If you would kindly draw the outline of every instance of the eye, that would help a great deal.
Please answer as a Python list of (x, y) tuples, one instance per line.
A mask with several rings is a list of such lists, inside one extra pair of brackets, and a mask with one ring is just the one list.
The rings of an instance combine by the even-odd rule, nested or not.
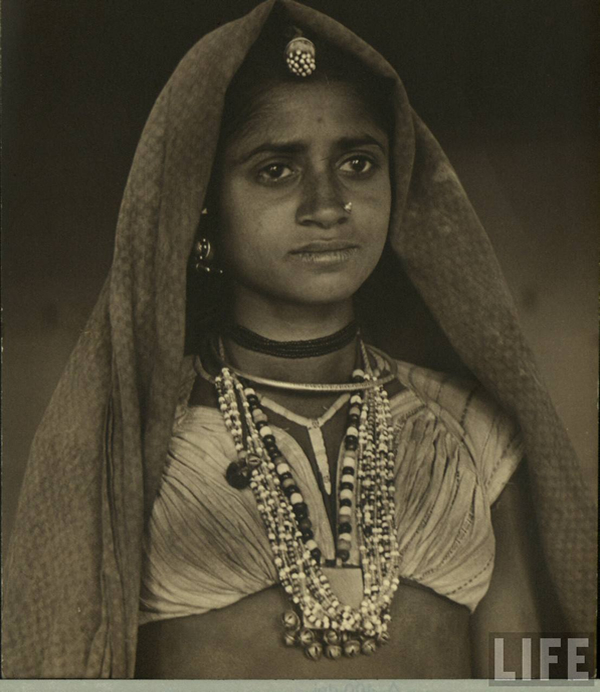
[(261, 168), (258, 172), (257, 177), (260, 183), (273, 184), (286, 180), (294, 175), (295, 171), (288, 165), (283, 163), (271, 163)]
[(363, 176), (370, 173), (375, 169), (376, 165), (372, 158), (365, 155), (353, 155), (342, 163), (339, 169), (344, 172), (358, 176)]

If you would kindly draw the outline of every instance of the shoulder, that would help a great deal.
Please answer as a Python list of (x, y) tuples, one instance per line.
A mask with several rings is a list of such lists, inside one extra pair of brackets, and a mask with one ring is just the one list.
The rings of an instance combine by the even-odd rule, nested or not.
[(483, 387), (477, 380), (450, 375), (396, 360), (398, 380), (414, 401), (418, 401), (421, 408), (433, 415), (446, 430), (461, 442), (468, 451), (486, 488), (491, 503), (496, 499), (523, 457), (523, 444), (520, 430), (516, 421)]
[(458, 424), (461, 429), (465, 429), (465, 425), (471, 427), (500, 414), (501, 409), (475, 379), (469, 379), (435, 371), (401, 361), (396, 361), (398, 381), (430, 410), (448, 421), (452, 421)]

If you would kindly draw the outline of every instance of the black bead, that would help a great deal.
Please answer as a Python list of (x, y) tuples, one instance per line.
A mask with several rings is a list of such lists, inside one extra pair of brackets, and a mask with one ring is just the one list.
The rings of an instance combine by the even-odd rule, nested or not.
[(342, 469), (342, 475), (349, 475), (354, 476), (355, 474), (355, 469), (349, 466), (344, 466)]
[(302, 532), (307, 531), (312, 529), (312, 524), (309, 518), (308, 517), (301, 519), (299, 522), (299, 527)]
[(351, 450), (356, 450), (358, 447), (358, 438), (353, 435), (349, 435), (345, 437), (344, 444), (346, 449)]
[(336, 556), (342, 560), (342, 562), (347, 562), (350, 556), (350, 555), (349, 551), (345, 549), (341, 549), (336, 551)]
[(269, 435), (266, 435), (262, 438), (263, 442), (266, 446), (270, 444), (272, 444), (276, 442), (274, 435), (271, 434), (267, 434)]
[(259, 398), (255, 395), (250, 395), (248, 396), (247, 397), (247, 401), (251, 408), (255, 408), (260, 405), (258, 404), (260, 403)]
[(295, 485), (291, 485), (283, 489), (285, 494), (287, 497), (291, 497), (292, 494), (295, 493), (299, 492), (299, 488)]
[(359, 416), (353, 414), (353, 415), (348, 416), (348, 424), (358, 428), (360, 421), (360, 420)]
[(319, 548), (314, 548), (310, 553), (311, 557), (318, 563), (320, 562), (321, 554), (321, 552)]
[(297, 518), (300, 519), (306, 518), (308, 515), (308, 510), (307, 505), (303, 502), (293, 505), (293, 510)]
[(237, 489), (243, 489), (249, 486), (250, 480), (250, 470), (247, 466), (243, 466), (236, 462), (231, 462), (226, 471), (226, 479), (229, 485)]
[(255, 426), (259, 432), (261, 428), (269, 424), (265, 421), (260, 421), (260, 420), (255, 422)]
[(352, 506), (352, 501), (349, 499), (343, 498), (345, 499), (341, 499), (339, 503), (341, 507), (342, 506)]
[(284, 472), (283, 474), (279, 475), (280, 482), (281, 481), (282, 481), (292, 478), (292, 474), (289, 472)]
[(312, 530), (313, 529), (307, 529), (302, 531), (302, 540), (305, 542), (314, 538), (314, 534)]
[(346, 489), (350, 490), (354, 489), (354, 484), (350, 482), (343, 482), (341, 483), (340, 484), (340, 489), (342, 490)]
[(338, 525), (338, 533), (350, 533), (352, 530), (351, 524), (348, 522), (344, 522)]
[(366, 537), (370, 537), (372, 534), (372, 527), (368, 525), (363, 527), (363, 532)]
[[(267, 452), (273, 462), (278, 463), (274, 461), (279, 457), (281, 457), (281, 453), (279, 449), (276, 444), (272, 446), (267, 448)], [(283, 462), (278, 462), (281, 463)]]

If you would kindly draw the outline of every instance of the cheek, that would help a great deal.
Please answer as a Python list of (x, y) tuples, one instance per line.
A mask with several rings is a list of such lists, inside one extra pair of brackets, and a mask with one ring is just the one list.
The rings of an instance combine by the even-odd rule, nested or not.
[(388, 233), (391, 215), (391, 192), (389, 188), (378, 189), (374, 194), (363, 200), (358, 209), (357, 220), (360, 227), (373, 241), (376, 246), (384, 243)]
[(232, 269), (242, 270), (257, 267), (264, 269), (281, 254), (280, 249), (284, 250), (286, 225), (285, 211), (271, 205), (265, 205), (254, 199), (246, 198), (242, 201), (237, 200), (222, 208), (225, 210), (221, 217), (222, 221), (219, 246), (225, 261)]

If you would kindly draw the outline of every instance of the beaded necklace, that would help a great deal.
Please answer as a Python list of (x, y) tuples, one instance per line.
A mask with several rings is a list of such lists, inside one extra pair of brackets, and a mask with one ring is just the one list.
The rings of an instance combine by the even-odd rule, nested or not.
[[(289, 646), (300, 646), (311, 660), (318, 660), (323, 654), (332, 660), (343, 656), (369, 655), (389, 640), (388, 628), (392, 598), (399, 584), (399, 552), (395, 529), (394, 485), (394, 457), (390, 408), (387, 393), (378, 380), (379, 372), (371, 370), (365, 347), (361, 342), (365, 371), (358, 369), (352, 373), (353, 383), (365, 383), (365, 389), (351, 396), (347, 427), (343, 439), (342, 469), (338, 490), (338, 525), (336, 544), (336, 569), (345, 569), (354, 541), (358, 546), (363, 582), (363, 594), (359, 607), (341, 603), (321, 565), (322, 555), (314, 536), (308, 507), (296, 483), (290, 466), (280, 450), (257, 392), (225, 365), (214, 380), (218, 395), (218, 403), (226, 426), (233, 439), (238, 459), (229, 465), (225, 476), (232, 486), (241, 489), (250, 486), (267, 533), (280, 583), (291, 601), (293, 609), (283, 613), (284, 643)], [(352, 515), (356, 517), (356, 531), (352, 529)]]
[(358, 332), (358, 324), (353, 321), (333, 334), (327, 336), (309, 340), (285, 341), (276, 341), (265, 337), (247, 328), (237, 324), (231, 324), (226, 329), (225, 334), (239, 345), (247, 349), (260, 353), (276, 357), (293, 359), (315, 357), (325, 355), (339, 350), (350, 343), (356, 336)]
[[(397, 369), (396, 363), (392, 361), (382, 352), (372, 346), (368, 348), (386, 363), (387, 375), (380, 375), (375, 379), (368, 379), (344, 383), (300, 383), (270, 379), (244, 372), (227, 363), (223, 341), (219, 336), (217, 349), (211, 342), (210, 346), (213, 357), (223, 366), (227, 366), (230, 371), (245, 381), (251, 381), (269, 388), (309, 392), (355, 392), (383, 386), (396, 379)], [(208, 381), (214, 383), (215, 379), (205, 370), (199, 357), (196, 361), (199, 372)], [(363, 358), (367, 357), (364, 351), (364, 343), (360, 341)]]

